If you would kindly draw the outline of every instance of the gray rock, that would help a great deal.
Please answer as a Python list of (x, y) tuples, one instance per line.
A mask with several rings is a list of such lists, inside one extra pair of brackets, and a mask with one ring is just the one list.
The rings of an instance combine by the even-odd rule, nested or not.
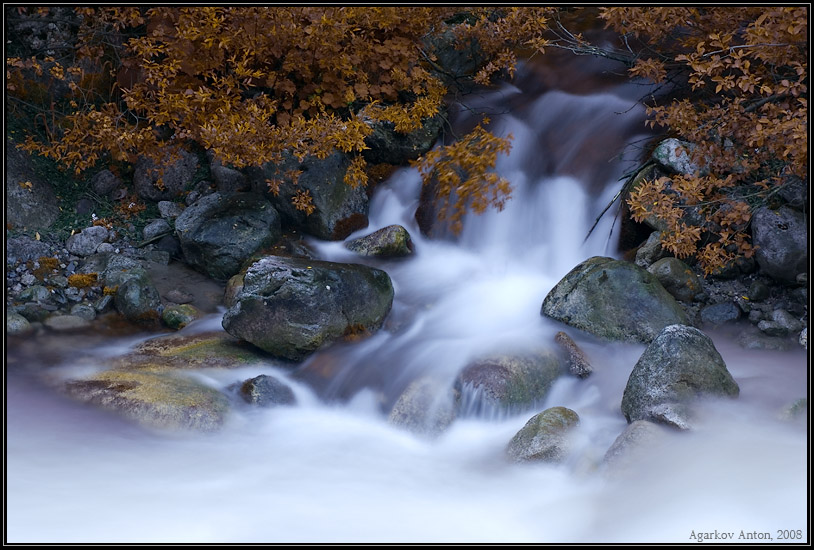
[(239, 390), (241, 397), (248, 403), (263, 407), (271, 407), (281, 405), (292, 405), (296, 403), (294, 394), (290, 387), (280, 381), (276, 378), (268, 375), (260, 375), (242, 383)]
[(393, 302), (393, 287), (389, 276), (383, 271), (365, 266), (270, 256), (255, 262), (246, 272), (242, 289), (223, 319), (223, 328), (235, 337), (243, 339), (272, 354), (298, 361), (323, 346), (339, 340), (358, 337), (379, 330)]
[[(323, 160), (308, 156), (301, 164), (293, 155), (287, 155), (284, 161), (278, 165), (268, 163), (260, 169), (248, 169), (247, 173), (251, 178), (253, 188), (265, 194), (282, 216), (284, 222), (310, 235), (327, 240), (342, 240), (355, 231), (368, 226), (368, 199), (366, 191), (362, 186), (354, 188), (344, 183), (344, 177), (350, 164), (350, 158), (344, 153), (337, 151)], [(292, 202), (295, 193), (305, 191), (310, 193), (314, 210), (309, 214), (301, 210), (296, 209)], [(279, 187), (279, 191), (276, 195), (269, 189), (267, 180), (278, 180), (282, 182)], [(301, 170), (296, 186), (285, 174), (292, 170)]]
[(655, 262), (667, 256), (670, 254), (661, 247), (661, 231), (653, 231), (644, 244), (640, 246), (636, 253), (635, 264), (645, 269)]
[(25, 273), (24, 273), (20, 279), (21, 283), (26, 286), (30, 286), (36, 284), (38, 280), (33, 274), (27, 272)]
[(5, 176), (5, 201), (6, 223), (17, 229), (42, 230), (51, 226), (56, 220), (60, 213), (56, 197), (51, 185), (38, 176), (28, 154), (18, 149), (12, 141), (7, 138), (5, 164), (6, 169)]
[(656, 262), (646, 269), (655, 276), (666, 290), (678, 300), (686, 302), (692, 302), (696, 295), (702, 292), (703, 288), (698, 278), (688, 265), (677, 258), (671, 257), (666, 257), (656, 261)]
[(664, 167), (683, 175), (691, 176), (697, 174), (703, 176), (708, 173), (708, 167), (699, 165), (691, 159), (692, 153), (695, 148), (693, 144), (673, 138), (668, 138), (660, 143), (652, 153), (652, 158)]
[(787, 330), (789, 333), (798, 332), (803, 329), (803, 323), (786, 310), (782, 309), (774, 309), (771, 314), (771, 320)]
[(507, 455), (515, 461), (529, 461), (560, 462), (566, 458), (568, 451), (568, 436), (579, 423), (579, 417), (576, 412), (564, 407), (552, 407), (532, 417), (527, 423), (512, 439), (507, 447)]
[(48, 300), (51, 298), (51, 294), (47, 288), (41, 285), (34, 285), (22, 291), (18, 296), (19, 301), (43, 302)]
[(373, 132), (364, 139), (368, 148), (363, 153), (364, 159), (371, 164), (384, 163), (398, 165), (406, 164), (411, 160), (415, 160), (430, 150), (437, 139), (445, 117), (445, 113), (439, 112), (435, 116), (424, 118), (420, 127), (412, 132), (406, 133), (396, 132), (393, 122), (372, 120), (366, 116), (363, 110), (360, 114), (368, 125), (372, 128)]
[(195, 299), (193, 295), (182, 291), (177, 289), (173, 289), (168, 291), (164, 297), (168, 300), (177, 304), (186, 304), (191, 302)]
[(740, 346), (747, 349), (773, 350), (778, 351), (789, 351), (792, 347), (792, 342), (787, 338), (773, 336), (764, 334), (750, 325), (749, 330), (744, 330), (738, 337), (738, 342)]
[(51, 310), (47, 309), (41, 305), (36, 303), (25, 303), (17, 308), (17, 312), (32, 323), (39, 323), (43, 321), (51, 314)]
[(143, 230), (143, 236), (145, 240), (153, 239), (159, 235), (171, 232), (172, 230), (168, 222), (164, 219), (156, 219), (146, 225)]
[(23, 334), (32, 330), (30, 323), (26, 318), (18, 313), (11, 311), (6, 311), (6, 334)]
[(66, 240), (66, 247), (70, 253), (79, 256), (89, 256), (95, 253), (99, 245), (108, 240), (110, 235), (108, 229), (102, 226), (92, 226), (82, 230), (80, 233), (73, 235)]
[(240, 171), (224, 165), (216, 158), (211, 150), (206, 153), (210, 161), (210, 172), (214, 181), (217, 191), (223, 193), (229, 193), (249, 191), (250, 183), (246, 175)]
[(177, 218), (184, 210), (183, 206), (177, 203), (169, 201), (159, 201), (157, 205), (160, 214), (162, 218), (169, 220)]
[(555, 380), (559, 377), (563, 370), (563, 366), (558, 354), (550, 350), (541, 350), (534, 353), (489, 356), (475, 360), (462, 370), (455, 381), (455, 389), (461, 393), (461, 405), (460, 416), (495, 417), (527, 410), (541, 403), (548, 393)]
[(53, 315), (44, 320), (44, 325), (52, 330), (61, 331), (66, 331), (80, 329), (90, 326), (90, 322), (85, 318), (74, 315)]
[[(6, 264), (14, 266), (18, 263), (37, 259), (41, 257), (47, 257), (52, 253), (47, 243), (35, 239), (24, 235), (7, 239), (6, 244)], [(6, 205), (7, 213), (11, 207)]]
[(806, 326), (800, 333), (798, 341), (800, 345), (806, 349), (807, 349), (807, 328)]
[(392, 257), (401, 257), (411, 255), (414, 249), (410, 235), (406, 229), (400, 225), (390, 225), (365, 236), (346, 242), (345, 247), (363, 256)]
[(112, 254), (115, 250), (115, 246), (110, 243), (104, 242), (100, 243), (96, 249), (96, 254)]
[(114, 299), (114, 305), (118, 311), (131, 321), (143, 324), (155, 324), (160, 318), (159, 310), (161, 306), (159, 293), (147, 277), (135, 277), (127, 280), (118, 287)]
[(561, 347), (565, 354), (565, 362), (570, 373), (580, 378), (586, 378), (593, 372), (593, 368), (584, 353), (579, 347), (573, 339), (564, 332), (561, 331), (555, 334), (555, 342)]
[(73, 316), (79, 317), (88, 321), (94, 320), (96, 316), (96, 311), (91, 305), (87, 304), (79, 303), (81, 304), (76, 304), (71, 308), (70, 313)]
[(105, 169), (96, 174), (90, 181), (90, 185), (95, 193), (101, 196), (110, 198), (111, 193), (124, 186), (121, 180), (109, 170)]
[(190, 304), (178, 304), (165, 307), (161, 314), (161, 318), (164, 324), (170, 328), (176, 330), (180, 329), (202, 316), (201, 312), (196, 308)]
[(282, 236), (280, 216), (271, 204), (260, 196), (252, 193), (241, 193), (227, 194), (215, 193), (204, 197), (189, 207), (176, 219), (175, 227), (186, 261), (195, 268), (218, 280), (227, 280), (240, 271), (243, 263), (259, 250), (276, 242)]
[(761, 271), (777, 280), (785, 282), (795, 282), (797, 275), (808, 271), (807, 230), (807, 220), (805, 214), (791, 208), (784, 206), (775, 211), (765, 207), (759, 208), (752, 217), (752, 234), (753, 244), (757, 247), (756, 259)]
[(390, 423), (408, 430), (414, 433), (431, 437), (441, 434), (450, 426), (457, 416), (457, 410), (460, 399), (460, 393), (446, 383), (431, 376), (423, 376), (411, 382), (398, 398), (393, 407), (388, 417)]
[(770, 295), (770, 290), (766, 284), (759, 280), (754, 280), (751, 284), (747, 293), (749, 300), (756, 302), (762, 301), (767, 299)]
[(170, 161), (169, 154), (165, 159), (163, 165), (159, 167), (150, 159), (146, 157), (140, 157), (134, 168), (133, 182), (137, 193), (141, 197), (155, 202), (174, 199), (180, 197), (183, 191), (193, 185), (195, 176), (198, 166), (198, 157), (194, 154), (180, 149), (178, 160)]
[(146, 427), (174, 431), (182, 430), (209, 431), (217, 430), (223, 425), (229, 410), (228, 400), (225, 395), (196, 381), (167, 372), (154, 372), (130, 370), (110, 370), (97, 373), (87, 378), (66, 382), (64, 391), (75, 399), (114, 411)]
[(689, 322), (686, 313), (651, 273), (633, 264), (604, 257), (593, 257), (576, 266), (549, 292), (543, 303), (541, 314), (605, 339), (648, 343), (666, 326), (674, 324), (685, 324)]
[(801, 398), (796, 400), (787, 406), (781, 411), (780, 416), (781, 420), (792, 421), (802, 418), (807, 418), (808, 414), (808, 407), (807, 398)]
[(709, 396), (724, 397), (738, 397), (739, 387), (729, 373), (723, 360), (710, 339), (698, 329), (683, 325), (673, 325), (667, 327), (649, 344), (631, 372), (622, 400), (622, 411), (628, 422), (647, 420), (671, 425), (681, 429), (688, 429), (691, 424), (690, 406), (696, 398)]
[(808, 204), (808, 187), (807, 182), (800, 178), (794, 175), (785, 177), (783, 183), (777, 194), (786, 201), (790, 207), (800, 210)]
[(468, 89), (477, 69), (487, 61), (486, 57), (477, 39), (471, 39), (462, 43), (455, 33), (453, 25), (444, 24), (438, 32), (429, 34), (425, 39), (427, 51), (433, 55), (436, 61), (431, 70), (432, 74), (441, 80), (448, 89), (453, 90)]
[(775, 336), (780, 337), (787, 336), (790, 332), (787, 328), (782, 326), (778, 323), (774, 321), (767, 320), (763, 320), (758, 322), (757, 326), (760, 331), (769, 336)]
[(113, 303), (113, 295), (104, 295), (94, 302), (93, 307), (97, 313), (103, 313), (112, 307)]
[(703, 308), (700, 312), (701, 319), (704, 324), (716, 326), (735, 321), (741, 316), (741, 309), (733, 302), (721, 302), (721, 303), (710, 305)]
[(614, 475), (627, 474), (634, 474), (638, 464), (647, 460), (647, 453), (660, 444), (665, 439), (667, 432), (666, 428), (658, 424), (644, 420), (636, 420), (628, 425), (624, 431), (619, 435), (604, 456), (603, 465), (607, 471)]

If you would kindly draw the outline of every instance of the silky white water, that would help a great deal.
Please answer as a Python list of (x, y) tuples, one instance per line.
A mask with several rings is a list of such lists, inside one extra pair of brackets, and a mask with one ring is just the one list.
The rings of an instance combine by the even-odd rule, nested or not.
[[(618, 178), (630, 167), (617, 159), (626, 144), (637, 140), (644, 113), (633, 107), (630, 89), (610, 86), (584, 96), (557, 89), (518, 103), (524, 91), (508, 86), (470, 103), (505, 113), (493, 118), (495, 132), (514, 135), (513, 153), (501, 159), (497, 170), (512, 182), (515, 192), (503, 211), (468, 218), (460, 239), (424, 239), (413, 221), (421, 183), (414, 169), (401, 169), (372, 197), (370, 226), (352, 238), (396, 222), (408, 228), (416, 246), (413, 258), (365, 262), (389, 272), (397, 296), (386, 328), (367, 340), (326, 351), (341, 364), (331, 379), (311, 387), (305, 375), (321, 353), (294, 370), (276, 364), (233, 370), (208, 370), (192, 374), (218, 389), (261, 373), (276, 375), (294, 388), (298, 405), (268, 409), (237, 408), (222, 431), (211, 435), (154, 433), (99, 410), (59, 397), (27, 377), (10, 372), (7, 378), (7, 541), (51, 543), (522, 543), (695, 542), (703, 534), (740, 542), (807, 542), (808, 425), (777, 418), (782, 407), (807, 394), (808, 370), (804, 349), (785, 353), (739, 349), (731, 333), (710, 333), (741, 391), (739, 399), (698, 404), (699, 423), (692, 432), (671, 432), (656, 446), (646, 449), (628, 473), (611, 476), (601, 466), (604, 454), (627, 424), (619, 408), (626, 381), (644, 346), (602, 343), (568, 328), (592, 362), (595, 373), (585, 380), (561, 377), (540, 407), (511, 416), (462, 416), (437, 438), (425, 438), (387, 423), (387, 410), (409, 382), (428, 373), (445, 383), (476, 356), (548, 343), (563, 326), (540, 316), (541, 300), (574, 265), (593, 255), (616, 256), (612, 209), (584, 243), (588, 229), (619, 188)], [(516, 464), (505, 459), (505, 445), (532, 415), (550, 406), (568, 406), (581, 416), (571, 456), (562, 464)], [(64, 373), (103, 366), (109, 356), (125, 352), (148, 334), (90, 350), (75, 341), (77, 360), (51, 370)], [(339, 243), (313, 243), (324, 260), (361, 261)], [(220, 314), (188, 326), (187, 332), (219, 328)]]

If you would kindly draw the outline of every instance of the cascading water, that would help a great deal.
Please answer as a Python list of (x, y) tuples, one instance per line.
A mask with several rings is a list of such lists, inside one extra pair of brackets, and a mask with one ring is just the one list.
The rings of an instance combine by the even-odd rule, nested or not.
[[(555, 283), (576, 264), (592, 255), (616, 255), (610, 235), (613, 213), (607, 214), (587, 241), (582, 242), (593, 221), (618, 189), (625, 166), (615, 159), (642, 127), (643, 112), (634, 108), (630, 89), (607, 87), (600, 93), (579, 95), (552, 89), (530, 99), (518, 88), (508, 87), (482, 97), (473, 107), (498, 111), (491, 129), (514, 135), (513, 151), (497, 168), (515, 187), (505, 210), (468, 218), (460, 239), (422, 238), (413, 219), (421, 183), (416, 170), (402, 169), (376, 191), (371, 206), (371, 225), (362, 234), (397, 222), (411, 230), (417, 253), (409, 259), (369, 262), (389, 272), (397, 295), (387, 327), (369, 339), (318, 353), (293, 372), (281, 365), (195, 373), (218, 389), (261, 373), (272, 373), (293, 386), (299, 403), (293, 407), (236, 411), (223, 431), (212, 435), (153, 434), (100, 412), (50, 395), (20, 376), (9, 376), (7, 390), (7, 542), (90, 542), (442, 543), (693, 542), (707, 532), (748, 543), (740, 534), (769, 534), (775, 543), (807, 541), (807, 426), (778, 420), (776, 413), (784, 404), (804, 395), (808, 380), (805, 352), (741, 351), (728, 334), (711, 335), (742, 392), (736, 401), (702, 403), (700, 424), (690, 433), (672, 433), (644, 452), (632, 473), (608, 478), (599, 466), (605, 453), (626, 425), (619, 406), (627, 377), (645, 346), (602, 342), (574, 334), (596, 369), (590, 379), (560, 378), (539, 408), (511, 415), (463, 414), (439, 438), (424, 438), (387, 423), (385, 413), (402, 390), (420, 375), (431, 374), (444, 385), (474, 356), (549, 343), (561, 326), (539, 315), (542, 300)], [(506, 444), (534, 413), (557, 404), (577, 411), (581, 420), (571, 458), (561, 465), (511, 463), (504, 455)], [(339, 243), (313, 243), (325, 260), (361, 261)], [(187, 332), (218, 327), (220, 315), (189, 326)], [(326, 354), (331, 360), (330, 378), (316, 380)], [(95, 356), (100, 363), (116, 349), (108, 345)], [(117, 343), (120, 354), (131, 348), (132, 342)]]

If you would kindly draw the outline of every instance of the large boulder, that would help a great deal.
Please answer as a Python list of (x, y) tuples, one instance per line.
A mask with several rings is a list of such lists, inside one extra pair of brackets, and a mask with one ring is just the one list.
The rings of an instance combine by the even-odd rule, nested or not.
[(757, 248), (756, 259), (761, 271), (775, 279), (783, 282), (792, 283), (796, 281), (797, 275), (808, 271), (807, 226), (806, 215), (789, 207), (783, 206), (776, 210), (772, 210), (766, 207), (759, 208), (755, 213), (752, 219), (752, 233), (753, 243)]
[(530, 408), (542, 402), (556, 379), (561, 375), (564, 369), (559, 354), (552, 350), (541, 350), (536, 352), (517, 354), (495, 355), (477, 359), (465, 367), (456, 378), (455, 387), (461, 394), (461, 415), (496, 416), (516, 413)]
[(706, 396), (738, 397), (739, 387), (730, 374), (722, 358), (709, 337), (696, 328), (683, 325), (672, 325), (665, 328), (645, 350), (631, 372), (622, 400), (622, 411), (627, 421), (646, 420), (665, 424), (687, 430), (691, 424), (691, 404), (696, 398)]
[(18, 149), (12, 141), (7, 138), (6, 147), (6, 167), (5, 202), (6, 222), (16, 229), (42, 230), (47, 228), (55, 222), (60, 213), (57, 201), (52, 186), (37, 175), (28, 154)]
[(223, 328), (231, 334), (245, 340), (274, 355), (293, 360), (300, 360), (324, 345), (347, 338), (362, 336), (380, 328), (392, 305), (394, 293), (391, 280), (384, 271), (361, 265), (268, 256), (254, 263), (246, 272), (241, 289), (223, 319)]
[[(347, 154), (337, 151), (323, 159), (308, 157), (301, 162), (288, 153), (280, 164), (268, 163), (261, 168), (246, 169), (254, 188), (265, 194), (282, 216), (284, 222), (320, 239), (331, 240), (342, 240), (355, 231), (368, 226), (368, 197), (365, 189), (361, 186), (354, 188), (344, 183), (344, 178), (351, 161)], [(291, 201), (298, 192), (309, 192), (313, 209), (310, 213), (297, 209)], [(269, 187), (269, 181), (279, 181), (276, 194)], [(296, 184), (290, 176), (291, 171), (300, 171)]]
[(191, 379), (168, 372), (153, 372), (145, 370), (107, 370), (81, 379), (69, 380), (63, 390), (71, 397), (118, 413), (147, 427), (173, 431), (180, 430), (213, 431), (221, 427), (229, 410), (228, 398), (216, 390)]
[(665, 327), (674, 324), (688, 324), (688, 317), (681, 307), (652, 274), (634, 264), (605, 257), (593, 257), (577, 265), (551, 290), (544, 300), (541, 314), (608, 340), (617, 340), (648, 343)]
[(552, 407), (532, 417), (527, 423), (513, 438), (507, 446), (507, 454), (516, 461), (531, 461), (560, 462), (567, 456), (568, 448), (568, 436), (579, 423), (579, 416), (573, 410), (563, 407)]
[(217, 280), (226, 280), (239, 272), (244, 262), (259, 250), (276, 242), (282, 236), (280, 216), (269, 202), (259, 195), (251, 193), (237, 193), (231, 194), (213, 193), (202, 198), (189, 207), (176, 219), (175, 228), (187, 263)]
[(133, 180), (137, 193), (141, 197), (155, 202), (173, 200), (181, 196), (183, 192), (195, 183), (194, 179), (198, 168), (198, 157), (191, 152), (180, 150), (177, 158), (173, 160), (168, 153), (162, 165), (158, 166), (150, 158), (142, 156), (138, 160), (134, 168)]

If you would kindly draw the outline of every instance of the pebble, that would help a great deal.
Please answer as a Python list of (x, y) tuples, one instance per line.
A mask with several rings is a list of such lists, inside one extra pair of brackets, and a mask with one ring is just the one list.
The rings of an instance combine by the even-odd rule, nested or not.
[(30, 286), (36, 283), (37, 281), (36, 277), (30, 273), (24, 273), (21, 278), (21, 283), (27, 286)]

